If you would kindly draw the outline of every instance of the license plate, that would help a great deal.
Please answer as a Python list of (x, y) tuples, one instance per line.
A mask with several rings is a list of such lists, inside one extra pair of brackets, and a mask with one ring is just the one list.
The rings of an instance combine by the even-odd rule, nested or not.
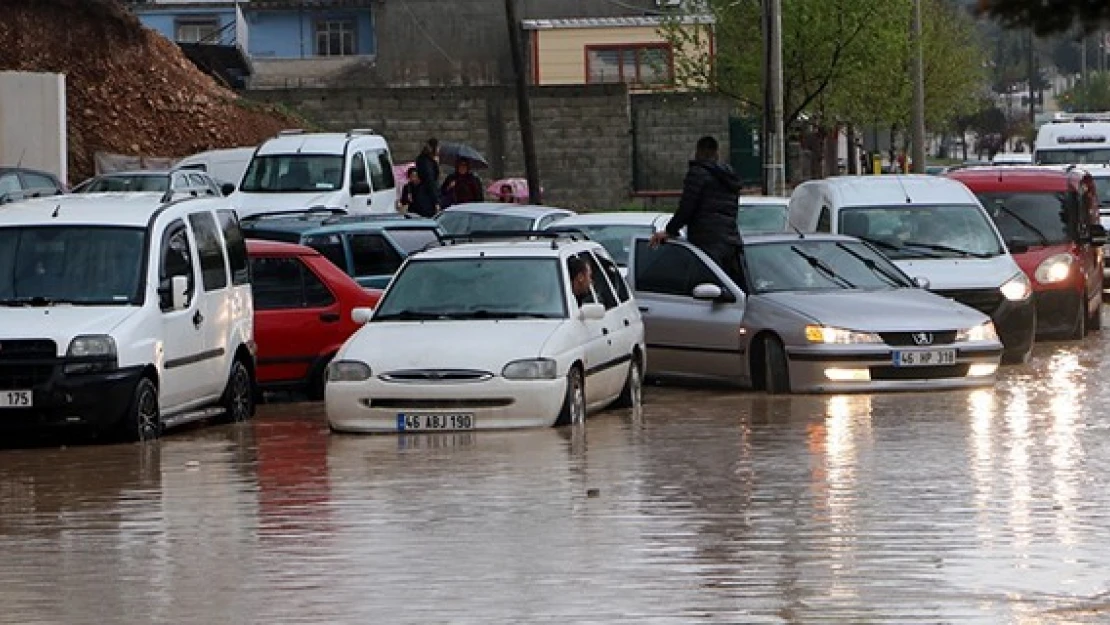
[(33, 406), (33, 392), (29, 390), (19, 390), (17, 391), (0, 391), (0, 408), (28, 408)]
[(474, 415), (470, 413), (411, 414), (401, 413), (397, 415), (397, 431), (433, 431), (456, 430), (474, 430), (475, 422)]
[(893, 365), (896, 367), (914, 367), (951, 365), (956, 364), (956, 349), (940, 349), (938, 350), (929, 350), (895, 351), (893, 354)]

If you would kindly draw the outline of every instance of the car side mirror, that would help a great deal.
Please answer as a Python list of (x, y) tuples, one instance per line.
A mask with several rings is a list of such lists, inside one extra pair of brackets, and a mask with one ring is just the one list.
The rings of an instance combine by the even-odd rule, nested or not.
[(1092, 224), (1090, 227), (1089, 240), (1089, 244), (1099, 246), (1105, 245), (1108, 240), (1108, 234), (1106, 228), (1100, 224)]
[(913, 277), (913, 282), (915, 286), (921, 289), (929, 289), (931, 282), (926, 278), (921, 276)]
[(359, 307), (352, 309), (351, 318), (354, 323), (362, 325), (370, 321), (373, 314), (374, 309), (367, 307)]
[(604, 305), (596, 303), (589, 303), (581, 305), (581, 318), (584, 320), (600, 320), (604, 318), (606, 311)]
[(179, 311), (186, 309), (188, 305), (188, 280), (187, 276), (176, 275), (171, 278), (171, 302), (172, 310)]
[(225, 196), (229, 196), (234, 193), (236, 189), (236, 185), (232, 183), (223, 183), (220, 187), (221, 193)]
[(351, 195), (368, 195), (372, 192), (369, 183), (365, 181), (352, 181), (350, 191)]
[(710, 283), (703, 283), (695, 286), (692, 293), (693, 298), (697, 300), (710, 301), (716, 301), (722, 297), (723, 291), (720, 286)]
[(1031, 245), (1029, 241), (1022, 239), (1016, 239), (1009, 242), (1007, 246), (1011, 254), (1021, 254), (1026, 252), (1030, 249)]

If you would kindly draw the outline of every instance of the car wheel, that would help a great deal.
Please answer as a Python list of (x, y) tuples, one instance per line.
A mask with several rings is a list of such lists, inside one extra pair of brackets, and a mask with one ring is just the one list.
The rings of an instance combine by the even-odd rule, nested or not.
[(331, 355), (321, 362), (310, 375), (308, 382), (307, 393), (310, 400), (319, 401), (325, 399), (327, 367), (335, 355)]
[(782, 343), (778, 338), (768, 336), (764, 340), (765, 389), (768, 394), (785, 394), (790, 393), (789, 367), (786, 353)]
[(639, 407), (642, 403), (643, 373), (639, 357), (634, 354), (631, 358), (629, 370), (624, 389), (614, 405), (622, 408)]
[(554, 425), (561, 426), (579, 424), (585, 422), (586, 410), (583, 373), (579, 367), (573, 367), (567, 375), (567, 389), (563, 407)]
[(254, 414), (254, 392), (250, 373), (245, 364), (237, 358), (233, 363), (223, 398), (222, 403), (225, 412), (224, 421), (235, 423), (246, 421)]
[(1075, 340), (1081, 340), (1086, 336), (1087, 330), (1088, 311), (1087, 308), (1088, 303), (1085, 295), (1080, 298), (1075, 315), (1075, 320), (1072, 331), (1068, 338)]
[(150, 378), (144, 377), (139, 380), (134, 391), (132, 401), (122, 423), (122, 435), (126, 440), (138, 442), (156, 440), (161, 436), (163, 429), (160, 413), (158, 393), (157, 387)]

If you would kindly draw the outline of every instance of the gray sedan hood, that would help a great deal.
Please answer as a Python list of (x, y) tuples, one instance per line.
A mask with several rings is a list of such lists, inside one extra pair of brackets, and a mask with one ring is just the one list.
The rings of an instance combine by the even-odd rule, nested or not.
[(749, 304), (756, 305), (759, 300), (789, 309), (823, 325), (861, 331), (881, 332), (958, 330), (977, 326), (989, 320), (987, 316), (971, 308), (921, 289), (906, 289), (875, 291), (849, 290), (813, 292), (784, 292), (753, 295)]

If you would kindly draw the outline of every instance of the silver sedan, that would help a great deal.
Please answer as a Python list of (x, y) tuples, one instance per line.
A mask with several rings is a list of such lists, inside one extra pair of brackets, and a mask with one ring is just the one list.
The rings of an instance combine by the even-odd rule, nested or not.
[(873, 247), (852, 237), (824, 234), (777, 234), (746, 237), (745, 246), (746, 284), (741, 288), (701, 251), (679, 240), (652, 249), (647, 240), (637, 238), (630, 261), (629, 279), (645, 322), (649, 377), (709, 379), (749, 386), (772, 393), (932, 389), (992, 385), (1003, 349), (990, 318), (976, 310), (924, 290)]

